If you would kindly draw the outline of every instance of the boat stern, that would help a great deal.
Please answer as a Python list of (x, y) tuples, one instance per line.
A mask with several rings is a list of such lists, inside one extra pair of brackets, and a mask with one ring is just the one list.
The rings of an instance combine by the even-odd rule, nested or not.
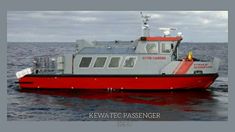
[(34, 73), (32, 72), (32, 68), (27, 68), (25, 69), (24, 69), (20, 71), (16, 72), (16, 76), (18, 80), (19, 79), (25, 76), (26, 75)]

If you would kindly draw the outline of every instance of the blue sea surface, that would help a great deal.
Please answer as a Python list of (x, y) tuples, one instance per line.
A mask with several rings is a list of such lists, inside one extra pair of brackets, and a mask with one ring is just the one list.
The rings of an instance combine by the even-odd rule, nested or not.
[[(221, 59), (219, 70), (219, 76), (209, 89), (197, 91), (192, 90), (182, 91), (172, 91), (140, 92), (93, 92), (71, 91), (58, 91), (42, 90), (26, 91), (20, 90), (19, 86), (15, 83), (17, 80), (15, 76), (16, 72), (25, 68), (32, 66), (32, 60), (34, 56), (47, 55), (57, 55), (67, 53), (73, 53), (75, 50), (75, 43), (42, 43), (34, 42), (30, 43), (16, 42), (15, 43), (9, 42), (7, 50), (7, 91), (8, 95), (7, 102), (7, 119), (10, 121), (79, 121), (110, 120), (150, 120), (173, 121), (224, 121), (228, 120), (228, 43), (183, 43), (180, 45), (179, 54), (183, 58), (189, 50), (192, 50), (194, 57), (201, 59), (212, 59), (212, 56), (217, 57)], [(103, 112), (120, 112), (124, 113), (143, 112), (156, 112), (161, 114), (161, 118), (155, 119), (97, 119), (89, 118), (89, 114), (96, 112), (102, 113)]]

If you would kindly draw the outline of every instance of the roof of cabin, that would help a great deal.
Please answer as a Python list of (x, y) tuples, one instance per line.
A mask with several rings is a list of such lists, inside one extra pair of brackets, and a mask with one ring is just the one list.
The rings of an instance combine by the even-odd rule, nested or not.
[(135, 43), (130, 41), (97, 41), (95, 42), (94, 43), (94, 47), (85, 47), (79, 52), (82, 53), (90, 54), (94, 53), (98, 54), (101, 53), (99, 54), (103, 53), (101, 54), (110, 53), (117, 54), (134, 53), (135, 51)]
[(154, 36), (152, 37), (141, 37), (140, 40), (145, 41), (179, 41), (183, 39), (181, 36), (172, 37), (168, 36), (163, 37), (165, 36)]
[[(94, 41), (89, 45), (91, 46), (84, 46), (79, 53), (88, 54), (111, 54), (109, 53), (116, 54), (126, 54), (135, 53), (135, 49), (137, 45), (138, 41), (119, 41), (115, 40), (117, 41)], [(178, 41), (182, 40), (182, 37), (178, 36), (174, 37), (165, 37), (158, 36), (154, 37), (141, 37), (140, 40), (145, 41)]]

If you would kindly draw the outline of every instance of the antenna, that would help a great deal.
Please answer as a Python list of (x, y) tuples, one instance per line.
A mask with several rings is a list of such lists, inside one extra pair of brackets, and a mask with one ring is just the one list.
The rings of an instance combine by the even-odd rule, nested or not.
[(142, 20), (142, 36), (146, 37), (150, 36), (150, 31), (149, 33), (150, 29), (148, 23), (150, 16), (148, 15), (143, 15), (143, 14), (141, 11), (140, 13)]
[(170, 36), (171, 31), (178, 30), (175, 28), (159, 28), (159, 30), (163, 32), (164, 36)]

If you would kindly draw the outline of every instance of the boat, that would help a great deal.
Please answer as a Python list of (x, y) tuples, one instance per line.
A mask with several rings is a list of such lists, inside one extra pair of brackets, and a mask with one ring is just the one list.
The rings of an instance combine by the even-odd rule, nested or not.
[(177, 34), (172, 36), (172, 32), (176, 30), (176, 28), (159, 28), (163, 35), (158, 36), (150, 36), (150, 27), (148, 23), (151, 17), (152, 16), (141, 14), (142, 26), (142, 35), (134, 41), (129, 42), (133, 46), (124, 49), (125, 52), (113, 52), (122, 46), (120, 41), (114, 41), (114, 46), (107, 46), (97, 45), (96, 41), (90, 42), (86, 40), (78, 40), (74, 53), (57, 56), (47, 56), (49, 55), (35, 57), (33, 61), (33, 66), (17, 72), (16, 75), (19, 85), (21, 89), (53, 89), (102, 90), (113, 91), (136, 90), (142, 90), (146, 91), (151, 90), (166, 90), (189, 89), (208, 89), (218, 76), (218, 72), (220, 60), (214, 56), (213, 60), (201, 60), (194, 57), (192, 51), (189, 51), (183, 58), (179, 58), (179, 47), (183, 38), (182, 32), (175, 33)]

